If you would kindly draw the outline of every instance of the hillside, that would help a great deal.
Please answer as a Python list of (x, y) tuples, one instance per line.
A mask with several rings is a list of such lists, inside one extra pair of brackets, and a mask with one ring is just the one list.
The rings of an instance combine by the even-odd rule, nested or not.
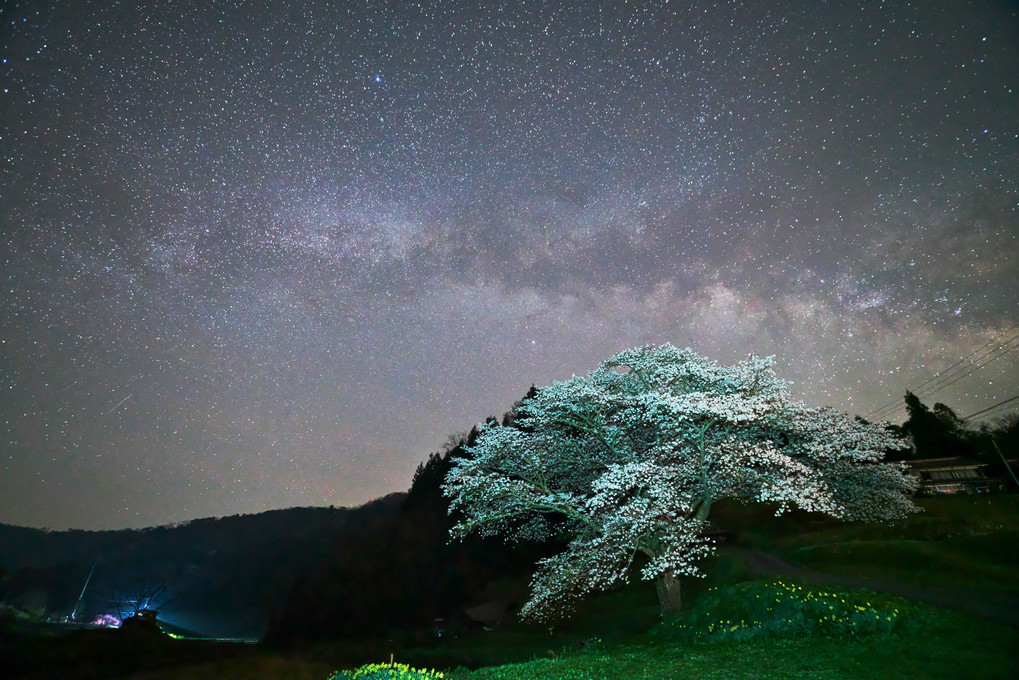
[(0, 524), (0, 565), (6, 574), (2, 598), (25, 607), (44, 610), (47, 616), (57, 618), (73, 611), (92, 566), (96, 565), (79, 616), (89, 618), (110, 611), (113, 596), (129, 597), (154, 583), (165, 582), (170, 602), (159, 610), (162, 618), (188, 629), (212, 636), (260, 637), (271, 609), (308, 564), (319, 562), (337, 546), (360, 539), (395, 518), (406, 494), (393, 494), (356, 508), (296, 508), (229, 517), (200, 519), (176, 525), (134, 530), (106, 531), (48, 531)]

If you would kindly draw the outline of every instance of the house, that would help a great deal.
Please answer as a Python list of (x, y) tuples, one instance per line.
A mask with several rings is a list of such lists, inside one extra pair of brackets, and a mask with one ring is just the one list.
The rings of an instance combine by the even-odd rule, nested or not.
[(943, 457), (905, 461), (909, 472), (919, 479), (920, 485), (916, 492), (918, 496), (989, 493), (1004, 490), (1004, 486), (999, 479), (988, 477), (984, 470), (987, 464), (960, 457)]
[(123, 629), (133, 629), (155, 631), (161, 632), (157, 619), (159, 613), (155, 610), (145, 608), (138, 611), (133, 615), (124, 618), (121, 627)]

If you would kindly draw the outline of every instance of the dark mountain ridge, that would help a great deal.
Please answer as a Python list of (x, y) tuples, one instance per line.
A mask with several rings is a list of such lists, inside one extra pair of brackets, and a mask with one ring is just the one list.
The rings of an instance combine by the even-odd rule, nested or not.
[[(307, 507), (228, 517), (200, 519), (168, 526), (114, 531), (48, 531), (0, 524), (0, 601), (47, 618), (59, 619), (75, 613), (79, 621), (121, 611), (125, 601), (136, 607), (139, 595), (166, 586), (157, 608), (163, 621), (209, 636), (259, 638), (282, 644), (326, 637), (371, 635), (395, 629), (423, 630), (437, 618), (461, 612), (466, 605), (494, 597), (493, 583), (503, 581), (501, 601), (511, 604), (507, 580), (527, 582), (535, 560), (549, 553), (549, 544), (507, 546), (500, 540), (471, 538), (463, 542), (450, 542), (449, 530), (455, 520), (440, 487), (455, 458), (466, 456), (479, 431), (477, 426), (470, 431), (451, 435), (441, 454), (435, 453), (419, 465), (408, 493), (394, 493), (356, 508)], [(502, 424), (514, 426), (520, 400), (502, 417)], [(88, 585), (81, 603), (78, 598), (87, 579)]]
[[(128, 600), (158, 584), (165, 584), (167, 604), (160, 608), (161, 616), (184, 627), (210, 635), (254, 637), (263, 634), (268, 615), (309, 563), (317, 563), (342, 545), (357, 541), (398, 515), (406, 493), (395, 493), (355, 508), (301, 507), (253, 514), (194, 520), (178, 524), (141, 529), (91, 531), (81, 530), (52, 531), (0, 524), (0, 565), (5, 575), (0, 591), (0, 599), (55, 619), (70, 615), (78, 607), (77, 618), (89, 620), (104, 613), (117, 613), (114, 600)], [(77, 602), (91, 571), (92, 575), (80, 607)]]

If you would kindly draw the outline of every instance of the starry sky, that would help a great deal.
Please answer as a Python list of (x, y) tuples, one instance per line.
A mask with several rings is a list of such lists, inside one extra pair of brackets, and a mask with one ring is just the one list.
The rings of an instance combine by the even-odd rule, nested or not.
[(684, 345), (722, 363), (773, 353), (796, 399), (901, 422), (904, 390), (945, 382), (930, 398), (967, 415), (1019, 394), (1017, 259), (1019, 248), (1019, 10), (1015, 3), (986, 1), (484, 2), (457, 1), (229, 2), (75, 0), (3, 4), (0, 24), (0, 522), (38, 527), (123, 528), (308, 505), (355, 505), (409, 486), (415, 467), (452, 434), (507, 409), (531, 387), (587, 372), (619, 350), (647, 343)]

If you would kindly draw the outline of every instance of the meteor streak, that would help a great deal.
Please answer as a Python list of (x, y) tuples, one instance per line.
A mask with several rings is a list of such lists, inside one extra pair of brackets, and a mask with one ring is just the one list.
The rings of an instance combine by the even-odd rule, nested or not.
[(107, 412), (103, 415), (108, 415), (114, 411), (118, 408), (134, 394), (132, 393), (125, 397)]

